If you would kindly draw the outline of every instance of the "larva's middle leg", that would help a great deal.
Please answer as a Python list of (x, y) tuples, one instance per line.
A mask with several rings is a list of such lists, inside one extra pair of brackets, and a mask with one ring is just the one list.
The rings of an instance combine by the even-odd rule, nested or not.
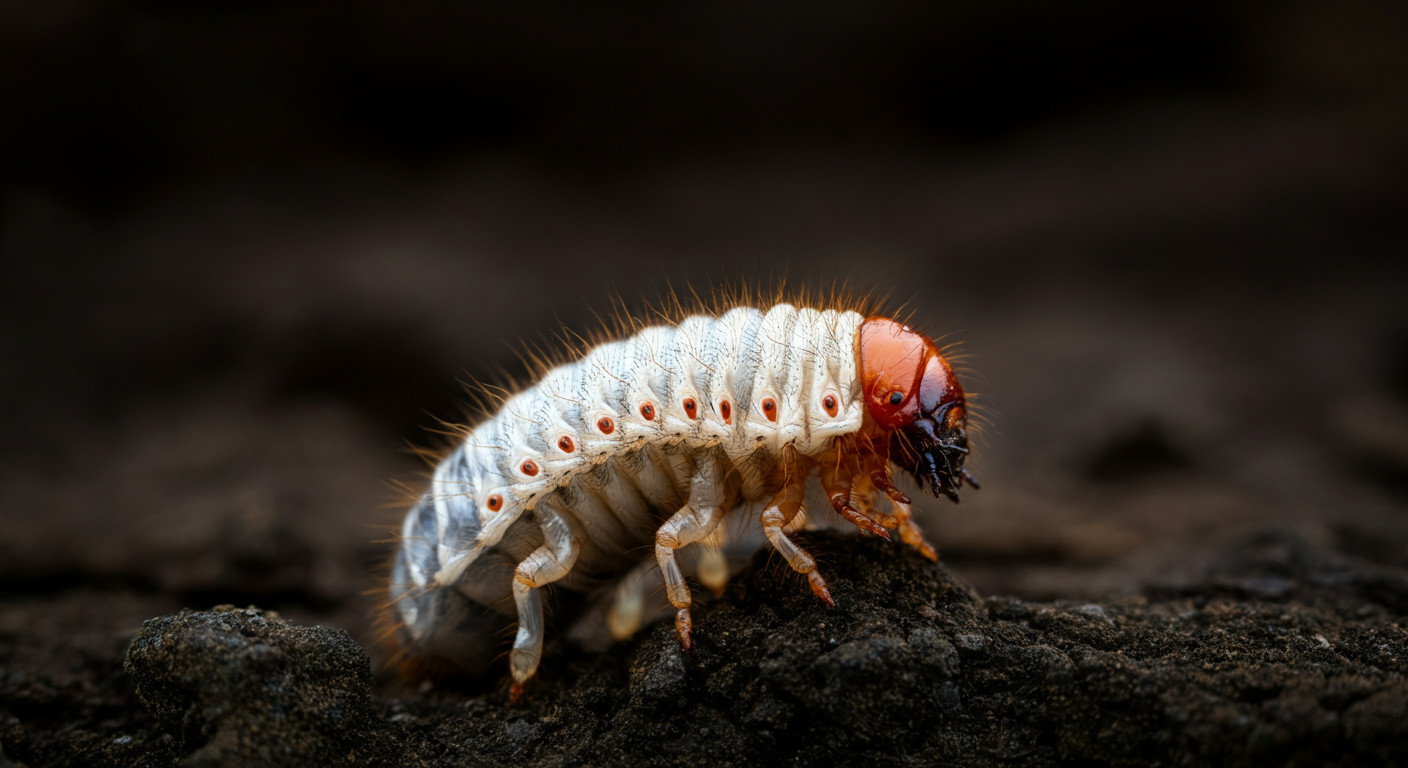
[(813, 592), (831, 607), (835, 605), (824, 579), (818, 570), (814, 559), (787, 536), (783, 528), (795, 518), (803, 504), (808, 473), (799, 471), (793, 454), (789, 449), (786, 460), (786, 477), (782, 488), (760, 515), (764, 533), (768, 540), (796, 572), (806, 575)]
[(567, 517), (556, 510), (548, 503), (539, 503), (536, 511), (546, 543), (534, 551), (516, 567), (513, 588), (519, 623), (517, 634), (510, 656), (510, 664), (513, 680), (511, 698), (515, 700), (521, 695), (523, 683), (535, 673), (541, 658), (543, 642), (543, 616), (540, 588), (561, 578), (571, 571), (581, 549), (581, 536), (574, 530)]
[(724, 515), (724, 488), (721, 468), (717, 457), (711, 456), (698, 462), (691, 478), (691, 490), (687, 504), (662, 524), (655, 536), (655, 551), (669, 601), (677, 609), (676, 626), (683, 646), (687, 649), (692, 648), (691, 594), (674, 555), (676, 550), (707, 537), (718, 526)]

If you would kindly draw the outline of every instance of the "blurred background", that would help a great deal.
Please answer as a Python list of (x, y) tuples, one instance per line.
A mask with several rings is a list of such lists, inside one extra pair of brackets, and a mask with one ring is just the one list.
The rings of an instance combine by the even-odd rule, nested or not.
[(63, 1), (0, 5), (0, 424), (0, 635), (11, 663), (63, 668), (79, 650), (115, 659), (141, 619), (184, 607), (250, 603), (367, 634), (365, 598), (400, 513), (394, 481), (420, 482), (408, 443), (437, 443), (425, 428), (459, 415), (460, 381), (522, 371), (515, 350), (566, 327), (591, 330), (616, 296), (633, 307), (673, 286), (778, 280), (811, 287), (840, 280), (909, 305), (923, 330), (962, 344), (987, 423), (971, 465), (985, 485), (958, 505), (931, 503), (923, 521), (949, 566), (984, 592), (1067, 599), (1181, 588), (1269, 533), (1389, 567), (1408, 568), (1408, 14), (1399, 2), (1348, 2), (707, 4), (131, 2)]

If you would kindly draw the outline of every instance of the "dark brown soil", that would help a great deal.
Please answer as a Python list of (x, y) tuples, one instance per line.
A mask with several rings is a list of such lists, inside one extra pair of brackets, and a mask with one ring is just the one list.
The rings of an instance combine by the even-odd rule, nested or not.
[(252, 609), (221, 608), (148, 620), (127, 655), (138, 698), (162, 727), (145, 726), (133, 751), (166, 758), (189, 753), (188, 764), (560, 765), (837, 764), (1212, 764), (1357, 765), (1398, 761), (1408, 754), (1408, 628), (1399, 623), (1408, 584), (1403, 575), (1322, 552), (1296, 537), (1267, 535), (1243, 542), (1236, 566), (1189, 596), (1172, 593), (1103, 603), (1041, 603), (981, 596), (947, 570), (891, 545), (844, 536), (812, 539), (836, 590), (837, 609), (824, 609), (780, 560), (760, 557), (724, 599), (701, 613), (696, 648), (685, 653), (668, 625), (607, 655), (556, 655), (519, 706), (506, 706), (503, 691), (474, 696), (449, 690), (386, 702), (374, 718), (368, 657), (348, 634), (323, 627), (304, 627)]

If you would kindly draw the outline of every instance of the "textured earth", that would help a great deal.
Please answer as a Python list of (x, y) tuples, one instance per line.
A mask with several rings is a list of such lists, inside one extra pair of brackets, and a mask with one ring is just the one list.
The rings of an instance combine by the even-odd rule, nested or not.
[(555, 657), (524, 701), (507, 707), (502, 691), (473, 697), (450, 691), (374, 705), (368, 657), (346, 632), (301, 626), (252, 608), (186, 612), (147, 621), (126, 655), (137, 698), (152, 716), (114, 756), (146, 755), (156, 763), (186, 754), (186, 765), (353, 764), (473, 765), (742, 764), (783, 761), (800, 765), (873, 764), (1213, 764), (1230, 758), (1255, 764), (1358, 765), (1403, 759), (1408, 750), (1408, 627), (1400, 623), (1408, 598), (1405, 575), (1326, 553), (1295, 537), (1263, 536), (1243, 543), (1231, 568), (1211, 575), (1201, 587), (1109, 602), (1038, 602), (982, 597), (947, 570), (885, 544), (840, 537), (813, 539), (835, 587), (838, 609), (823, 609), (778, 558), (759, 558), (724, 599), (701, 613), (696, 648), (684, 653), (667, 625), (608, 655)]

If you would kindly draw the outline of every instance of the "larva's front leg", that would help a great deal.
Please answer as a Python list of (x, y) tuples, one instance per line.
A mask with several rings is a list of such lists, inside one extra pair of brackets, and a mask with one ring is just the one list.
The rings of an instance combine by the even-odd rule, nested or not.
[(894, 519), (902, 541), (920, 552), (926, 559), (937, 562), (938, 554), (935, 548), (925, 538), (918, 526), (913, 520), (910, 505), (892, 500), (895, 510)]
[(813, 592), (831, 607), (835, 605), (825, 581), (817, 569), (815, 560), (787, 536), (783, 528), (795, 518), (804, 502), (808, 472), (799, 471), (794, 452), (788, 447), (785, 456), (785, 476), (783, 488), (768, 504), (760, 517), (766, 538), (796, 572), (806, 575)]
[(656, 533), (655, 552), (670, 603), (677, 609), (676, 626), (683, 646), (687, 649), (692, 647), (692, 623), (690, 615), (691, 595), (675, 557), (676, 550), (707, 537), (718, 525), (723, 518), (724, 485), (720, 463), (717, 456), (711, 455), (695, 463), (689, 498), (685, 506), (665, 521)]
[(888, 540), (891, 538), (888, 530), (853, 506), (852, 486), (854, 477), (850, 467), (852, 458), (838, 440), (834, 449), (823, 455), (819, 461), (821, 484), (837, 514), (863, 530), (872, 533)]
[(523, 683), (535, 673), (540, 661), (543, 643), (543, 616), (540, 588), (561, 578), (570, 572), (581, 549), (581, 537), (569, 522), (569, 518), (544, 500), (535, 509), (545, 540), (544, 545), (535, 550), (516, 567), (513, 588), (519, 622), (517, 634), (510, 656), (510, 664), (513, 680), (510, 700), (515, 700), (521, 695)]
[(925, 538), (912, 516), (910, 498), (896, 487), (890, 477), (886, 458), (877, 454), (868, 454), (862, 460), (862, 475), (868, 474), (869, 481), (874, 490), (885, 495), (895, 511), (891, 514), (875, 511), (880, 523), (899, 532), (901, 541), (917, 550), (926, 558), (932, 561), (937, 561), (938, 557), (936, 550)]

